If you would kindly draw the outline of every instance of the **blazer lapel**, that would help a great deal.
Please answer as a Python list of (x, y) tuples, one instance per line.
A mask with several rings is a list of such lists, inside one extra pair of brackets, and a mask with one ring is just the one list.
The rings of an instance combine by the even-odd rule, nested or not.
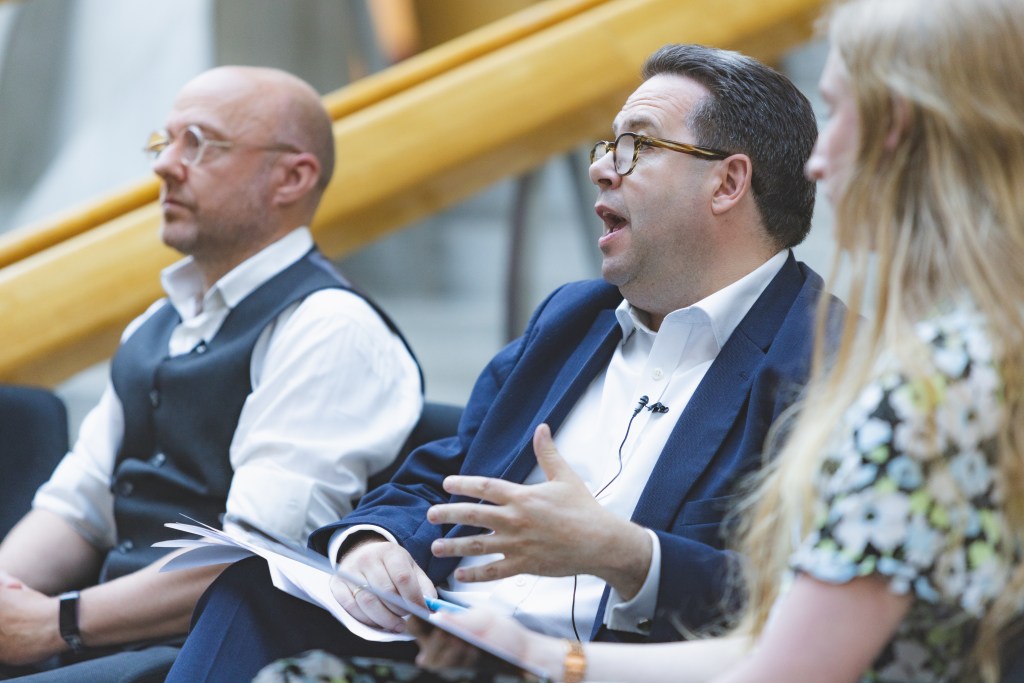
[(732, 334), (711, 366), (678, 420), (642, 494), (632, 517), (634, 522), (655, 530), (668, 529), (679, 508), (687, 499), (690, 491), (721, 447), (747, 398), (756, 372), (802, 286), (803, 277), (791, 252), (787, 261)]
[(613, 310), (604, 310), (597, 317), (576, 350), (558, 372), (551, 386), (555, 388), (564, 387), (563, 391), (551, 390), (538, 410), (536, 419), (521, 445), (517, 454), (501, 477), (507, 481), (522, 482), (537, 464), (532, 445), (533, 431), (538, 424), (548, 423), (554, 433), (597, 374), (607, 367), (616, 346), (621, 339), (621, 330)]
[[(581, 343), (556, 375), (552, 387), (565, 387), (564, 391), (551, 390), (540, 405), (535, 420), (520, 444), (517, 453), (501, 476), (504, 480), (519, 483), (523, 482), (537, 464), (532, 445), (533, 432), (536, 426), (545, 422), (551, 426), (553, 432), (558, 428), (579, 397), (599, 371), (606, 367), (615, 348), (621, 337), (621, 329), (612, 310), (604, 310), (597, 316)], [(446, 536), (454, 538), (480, 532), (476, 527), (460, 524), (451, 528)], [(443, 562), (437, 565), (445, 577), (458, 561)], [(465, 500), (457, 495), (452, 501)], [(436, 571), (433, 564), (431, 571)]]
[(755, 368), (764, 356), (764, 352), (745, 339), (739, 344), (730, 339), (708, 371), (674, 428), (642, 494), (632, 517), (634, 522), (653, 529), (667, 529), (679, 508), (687, 499), (690, 490), (720, 448), (748, 394)]

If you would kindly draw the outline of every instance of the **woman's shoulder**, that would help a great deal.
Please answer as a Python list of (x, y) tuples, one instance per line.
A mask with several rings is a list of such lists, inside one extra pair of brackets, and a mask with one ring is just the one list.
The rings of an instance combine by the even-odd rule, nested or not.
[(930, 359), (937, 372), (951, 378), (963, 377), (975, 365), (994, 367), (998, 353), (991, 329), (985, 316), (967, 301), (951, 306), (916, 324), (915, 331), (918, 340), (930, 349)]
[[(880, 359), (875, 376), (862, 393), (859, 402), (863, 411), (877, 413), (880, 406), (887, 408), (888, 417), (895, 422), (923, 420), (931, 422), (945, 411), (959, 409), (972, 413), (984, 409), (994, 416), (998, 413), (1002, 385), (999, 373), (999, 347), (985, 316), (968, 302), (944, 309), (914, 325), (912, 338), (900, 342)], [(941, 431), (952, 426), (940, 423), (936, 426)]]
[[(817, 576), (843, 580), (875, 573), (890, 575), (895, 593), (913, 591), (930, 603), (941, 595), (962, 597), (961, 592), (936, 568), (958, 563), (991, 557), (1001, 577), (1004, 567), (1005, 520), (1002, 513), (1003, 490), (998, 471), (996, 439), (1004, 413), (994, 348), (983, 317), (968, 308), (945, 311), (915, 326), (917, 344), (905, 346), (864, 390), (845, 416), (845, 423), (824, 458), (818, 482), (817, 520), (811, 536), (796, 555), (795, 565)], [(976, 612), (993, 596), (986, 592), (983, 599), (968, 599), (967, 611)], [(907, 351), (916, 348), (916, 358)]]
[(846, 415), (848, 428), (852, 430), (862, 454), (870, 451), (877, 436), (890, 457), (909, 455), (923, 461), (977, 448), (981, 444), (995, 437), (998, 431), (1002, 412), (1002, 387), (998, 363), (999, 351), (984, 315), (968, 303), (948, 307), (914, 326), (913, 338), (882, 358), (874, 379), (868, 383)]

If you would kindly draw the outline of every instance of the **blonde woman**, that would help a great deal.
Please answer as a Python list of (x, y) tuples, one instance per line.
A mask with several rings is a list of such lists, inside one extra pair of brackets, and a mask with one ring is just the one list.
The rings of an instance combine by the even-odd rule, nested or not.
[[(803, 410), (785, 430), (790, 436), (744, 511), (748, 609), (730, 637), (665, 645), (572, 644), (525, 631), (514, 623), (474, 612), (450, 618), (570, 681), (931, 681), (996, 680), (1003, 636), (1022, 604), (1021, 542), (1024, 537), (1024, 124), (1024, 3), (1019, 0), (855, 0), (835, 7), (828, 24), (832, 47), (820, 86), (830, 112), (806, 171), (823, 185), (836, 210), (838, 263), (852, 267), (851, 311), (868, 311), (866, 323), (848, 326), (837, 357), (827, 368), (820, 360)], [(421, 624), (421, 665), (439, 667), (473, 661), (467, 648)], [(554, 448), (543, 425), (535, 438), (538, 450)], [(877, 283), (869, 287), (869, 256), (877, 258)]]

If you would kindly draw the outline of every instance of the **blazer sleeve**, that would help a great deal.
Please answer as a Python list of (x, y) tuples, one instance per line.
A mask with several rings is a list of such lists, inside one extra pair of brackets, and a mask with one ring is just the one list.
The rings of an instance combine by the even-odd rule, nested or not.
[(722, 621), (723, 617), (740, 606), (743, 596), (738, 583), (739, 562), (736, 553), (718, 548), (671, 533), (655, 531), (661, 544), (662, 560), (662, 579), (659, 586), (658, 607), (650, 633), (650, 640), (660, 642), (682, 639), (686, 629), (696, 630)]
[(367, 493), (352, 512), (342, 520), (318, 529), (309, 538), (310, 547), (324, 554), (335, 531), (359, 524), (370, 524), (387, 529), (424, 569), (431, 561), (430, 544), (444, 535), (443, 527), (428, 523), (425, 512), (433, 505), (448, 502), (451, 496), (441, 488), (444, 477), (459, 473), (490, 408), (497, 400), (505, 384), (534, 338), (547, 306), (560, 292), (562, 287), (551, 294), (535, 311), (523, 335), (502, 349), (488, 364), (477, 379), (460, 421), (457, 435), (422, 445), (411, 453), (391, 481)]

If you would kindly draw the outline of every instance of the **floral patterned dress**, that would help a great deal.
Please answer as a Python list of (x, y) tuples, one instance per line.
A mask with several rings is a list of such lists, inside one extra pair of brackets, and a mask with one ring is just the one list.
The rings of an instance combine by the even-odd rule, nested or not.
[(891, 641), (861, 681), (962, 681), (978, 621), (1005, 586), (1018, 557), (1002, 508), (1003, 490), (996, 468), (996, 435), (1004, 413), (996, 356), (983, 318), (969, 307), (960, 307), (918, 326), (917, 333), (930, 349), (933, 376), (911, 382), (893, 362), (879, 364), (881, 370), (844, 416), (843, 426), (826, 455), (818, 480), (819, 497), (814, 526), (791, 558), (791, 567), (826, 582), (843, 583), (867, 575), (883, 575), (895, 593), (913, 595), (912, 607)]
[(432, 672), (420, 669), (411, 663), (376, 659), (356, 658), (344, 660), (320, 651), (311, 651), (296, 657), (279, 660), (263, 668), (254, 679), (252, 683), (527, 683), (527, 679), (513, 674), (455, 669), (438, 672)]

